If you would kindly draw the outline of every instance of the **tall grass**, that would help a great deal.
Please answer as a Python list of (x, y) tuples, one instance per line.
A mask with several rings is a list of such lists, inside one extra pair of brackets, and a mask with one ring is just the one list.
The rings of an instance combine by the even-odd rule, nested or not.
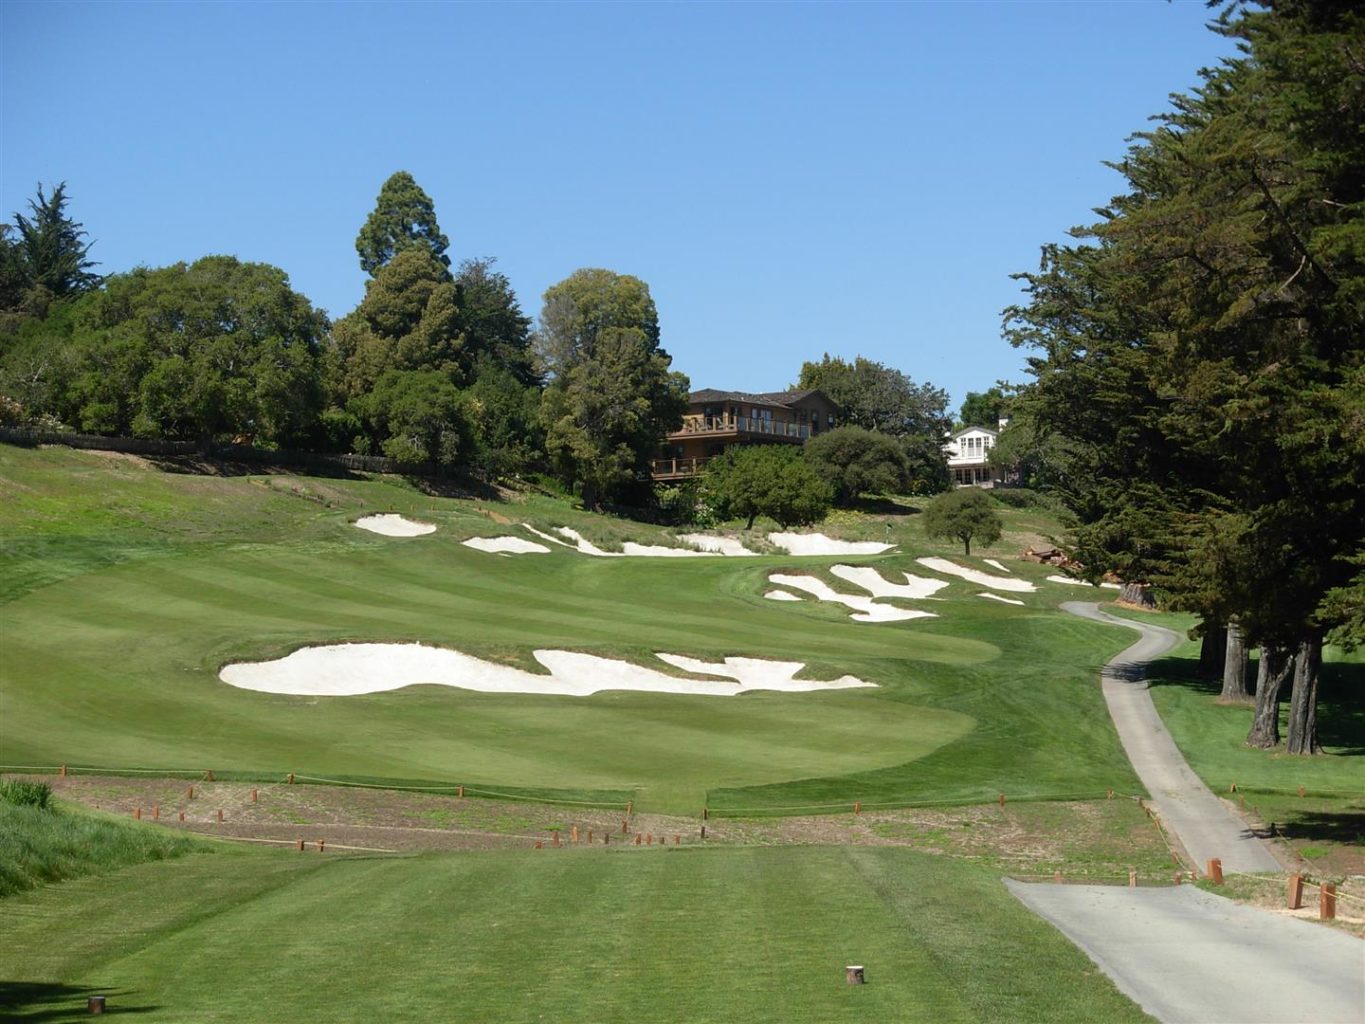
[(209, 845), (150, 825), (136, 825), (50, 804), (36, 791), (49, 791), (46, 785), (8, 781), (0, 789), (0, 899), (48, 883), (111, 871), (133, 864), (176, 857), (197, 850), (209, 849)]

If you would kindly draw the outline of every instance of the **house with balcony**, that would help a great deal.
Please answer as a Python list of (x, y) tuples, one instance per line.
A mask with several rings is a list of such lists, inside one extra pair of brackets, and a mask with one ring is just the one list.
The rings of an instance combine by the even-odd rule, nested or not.
[(959, 487), (970, 486), (992, 488), (1006, 481), (1002, 473), (989, 463), (989, 453), (1009, 420), (1000, 420), (999, 431), (980, 426), (970, 426), (952, 433), (944, 445), (948, 468), (954, 485)]
[(683, 479), (704, 471), (705, 463), (734, 445), (759, 443), (802, 444), (811, 437), (833, 428), (837, 422), (838, 407), (822, 392), (818, 390), (752, 393), (704, 389), (690, 393), (688, 410), (679, 429), (667, 435), (660, 456), (653, 461), (652, 479), (663, 481)]

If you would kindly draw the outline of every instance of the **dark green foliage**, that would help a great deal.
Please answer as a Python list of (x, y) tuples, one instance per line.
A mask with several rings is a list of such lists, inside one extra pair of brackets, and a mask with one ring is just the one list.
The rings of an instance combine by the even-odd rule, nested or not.
[(856, 426), (844, 426), (811, 438), (805, 446), (805, 456), (818, 474), (831, 485), (837, 505), (847, 506), (856, 503), (861, 494), (895, 494), (904, 492), (909, 482), (909, 467), (903, 447), (892, 437)]
[(734, 446), (708, 463), (704, 486), (706, 495), (724, 515), (747, 519), (746, 529), (751, 529), (756, 518), (761, 515), (772, 519), (782, 527), (810, 525), (823, 519), (833, 499), (833, 489), (797, 448), (777, 445)]
[(999, 386), (988, 389), (985, 393), (968, 392), (959, 412), (960, 427), (981, 426), (994, 430), (998, 428), (999, 421), (1005, 413), (1005, 396)]
[(8, 331), (28, 317), (43, 317), (52, 302), (77, 296), (98, 286), (102, 278), (90, 270), (98, 264), (88, 258), (89, 244), (81, 224), (72, 220), (65, 212), (67, 198), (63, 181), (48, 196), (40, 183), (36, 198), (29, 200), (30, 218), (15, 212), (13, 225), (0, 226), (0, 331)]
[(988, 492), (975, 488), (959, 488), (936, 497), (926, 505), (923, 514), (923, 524), (926, 534), (932, 537), (955, 538), (964, 543), (964, 554), (970, 556), (973, 539), (984, 546), (1001, 539), (1003, 524)]
[(660, 346), (657, 314), (646, 284), (637, 278), (599, 269), (582, 269), (547, 290), (537, 339), (550, 379), (540, 405), (550, 463), (563, 482), (576, 488), (589, 508), (625, 493), (647, 473), (648, 463), (666, 433), (680, 425), (688, 394), (688, 378), (669, 369), (672, 360)]
[(362, 269), (373, 276), (399, 253), (409, 249), (422, 249), (444, 268), (448, 268), (451, 260), (444, 254), (450, 243), (437, 224), (432, 201), (407, 171), (398, 171), (383, 184), (376, 201), (376, 206), (357, 235), (356, 248)]
[(464, 397), (443, 373), (432, 370), (389, 370), (382, 375), (368, 394), (354, 403), (366, 425), (368, 437), (376, 439), (382, 454), (406, 464), (432, 463), (448, 468), (458, 464), (469, 443)]
[(9, 780), (0, 780), (0, 802), (16, 806), (33, 807), (42, 810), (50, 810), (52, 793), (49, 784), (17, 779)]

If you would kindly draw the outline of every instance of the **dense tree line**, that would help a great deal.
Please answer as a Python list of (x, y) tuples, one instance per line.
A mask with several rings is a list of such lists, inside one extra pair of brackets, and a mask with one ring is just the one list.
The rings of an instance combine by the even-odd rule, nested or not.
[[(1218, 29), (1241, 42), (1240, 57), (1202, 72), (1202, 86), (1136, 138), (1117, 168), (1127, 184), (1073, 244), (1045, 246), (1040, 270), (1022, 276), (1028, 299), (1007, 312), (1007, 334), (1030, 351), (1032, 383), (1014, 402), (1041, 470), (1079, 519), (1075, 553), (1096, 573), (1110, 570), (1160, 589), (1171, 605), (1199, 613), (1212, 639), (1230, 624), (1235, 642), (1261, 647), (1256, 716), (1247, 742), (1263, 747), (1279, 742), (1279, 692), (1293, 680), (1287, 746), (1294, 753), (1316, 752), (1316, 676), (1325, 639), (1351, 645), (1365, 640), (1365, 262), (1365, 15), (1357, 5), (1272, 0), (1261, 6), (1237, 6), (1224, 12)], [(1233, 657), (1225, 697), (1244, 698)]]

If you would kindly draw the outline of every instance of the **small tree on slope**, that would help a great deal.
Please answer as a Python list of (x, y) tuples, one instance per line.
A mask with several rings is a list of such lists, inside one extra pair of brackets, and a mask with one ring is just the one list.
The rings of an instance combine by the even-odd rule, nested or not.
[(1003, 525), (990, 496), (980, 489), (964, 488), (939, 495), (929, 502), (924, 512), (924, 528), (929, 537), (953, 537), (964, 543), (964, 554), (969, 556), (972, 539), (986, 546), (1000, 539)]

